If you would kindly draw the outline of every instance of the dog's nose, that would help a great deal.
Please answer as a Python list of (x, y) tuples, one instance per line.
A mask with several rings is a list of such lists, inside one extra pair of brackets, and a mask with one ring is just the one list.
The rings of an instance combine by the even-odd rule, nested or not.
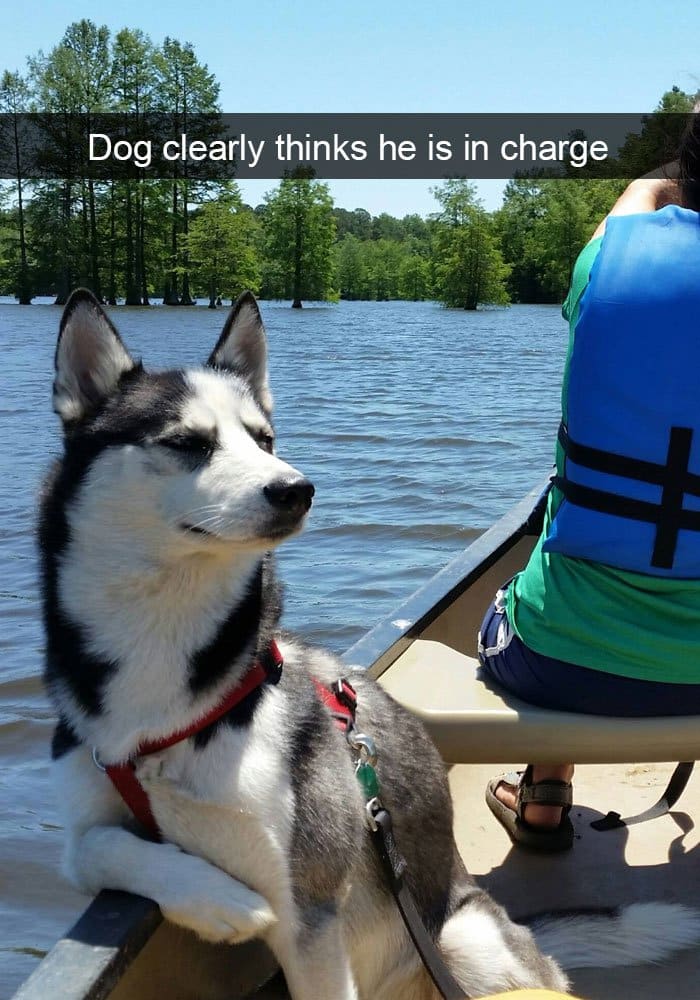
[(275, 508), (282, 512), (299, 515), (308, 511), (311, 505), (315, 490), (314, 485), (307, 479), (301, 477), (297, 479), (285, 479), (274, 482), (264, 487), (263, 491), (269, 503)]

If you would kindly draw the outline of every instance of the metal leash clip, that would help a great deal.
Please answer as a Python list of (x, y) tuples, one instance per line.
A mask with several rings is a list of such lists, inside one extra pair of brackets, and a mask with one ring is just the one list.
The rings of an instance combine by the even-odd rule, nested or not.
[(347, 740), (351, 747), (359, 754), (361, 763), (369, 764), (374, 767), (379, 759), (374, 740), (370, 737), (351, 728), (347, 734)]
[(366, 817), (368, 825), (371, 831), (375, 833), (378, 829), (378, 824), (376, 820), (376, 814), (383, 809), (383, 805), (379, 796), (375, 796), (367, 801), (365, 805)]

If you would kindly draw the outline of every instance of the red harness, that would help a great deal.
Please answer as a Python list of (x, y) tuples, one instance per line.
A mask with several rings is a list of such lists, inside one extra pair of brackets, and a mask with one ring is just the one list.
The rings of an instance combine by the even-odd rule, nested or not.
[[(145, 828), (151, 838), (157, 841), (161, 839), (161, 834), (151, 808), (148, 795), (136, 776), (135, 763), (138, 758), (164, 750), (200, 732), (214, 723), (265, 683), (277, 683), (280, 678), (284, 661), (276, 642), (272, 640), (262, 657), (254, 662), (244, 676), (211, 711), (188, 726), (164, 738), (140, 744), (134, 756), (125, 763), (105, 766), (105, 771), (123, 800), (139, 823)], [(355, 691), (344, 678), (328, 688), (314, 678), (318, 695), (328, 708), (337, 724), (347, 733), (354, 723), (356, 700)]]

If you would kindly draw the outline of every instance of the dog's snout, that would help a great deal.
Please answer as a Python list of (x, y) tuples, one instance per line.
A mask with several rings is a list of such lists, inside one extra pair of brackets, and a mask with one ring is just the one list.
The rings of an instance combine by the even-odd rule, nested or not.
[(301, 477), (297, 479), (282, 479), (265, 486), (263, 491), (268, 501), (276, 510), (291, 514), (299, 514), (306, 513), (310, 508), (315, 491), (313, 484), (307, 479)]

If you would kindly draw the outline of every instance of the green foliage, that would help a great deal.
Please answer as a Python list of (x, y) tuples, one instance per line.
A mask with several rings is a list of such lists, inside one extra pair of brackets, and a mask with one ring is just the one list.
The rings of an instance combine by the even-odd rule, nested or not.
[(336, 231), (338, 240), (342, 241), (346, 234), (351, 234), (362, 240), (366, 240), (372, 238), (372, 216), (365, 209), (359, 208), (352, 211), (336, 207), (332, 210), (336, 221)]
[(507, 304), (509, 300), (506, 283), (510, 269), (503, 259), (493, 221), (477, 199), (475, 186), (466, 180), (450, 179), (433, 191), (441, 206), (441, 212), (436, 216), (433, 240), (435, 263), (435, 296), (446, 306), (475, 310), (479, 304)]
[[(490, 214), (483, 209), (470, 182), (450, 179), (435, 190), (440, 210), (429, 220), (414, 214), (398, 219), (385, 212), (373, 217), (367, 210), (335, 208), (326, 185), (308, 178), (287, 177), (254, 209), (244, 206), (234, 183), (194, 182), (183, 176), (98, 182), (86, 178), (84, 137), (72, 134), (62, 115), (53, 116), (60, 180), (28, 182), (22, 177), (20, 115), (26, 111), (75, 113), (122, 112), (140, 116), (156, 110), (175, 114), (189, 132), (191, 116), (218, 110), (219, 84), (189, 43), (168, 37), (159, 48), (142, 31), (125, 28), (112, 36), (107, 28), (84, 18), (69, 25), (56, 47), (29, 58), (27, 77), (7, 71), (0, 77), (0, 112), (4, 112), (2, 142), (19, 155), (17, 180), (0, 185), (0, 288), (28, 303), (35, 294), (55, 294), (63, 302), (72, 286), (85, 284), (114, 304), (122, 296), (129, 305), (147, 304), (154, 295), (171, 304), (191, 304), (193, 293), (207, 296), (212, 305), (249, 287), (267, 297), (289, 297), (299, 306), (302, 300), (435, 298), (449, 306), (471, 309), (486, 303), (562, 301), (576, 256), (624, 186), (624, 181), (589, 179), (578, 173), (565, 179), (512, 180), (506, 187), (502, 207)], [(665, 159), (670, 142), (677, 142), (679, 124), (698, 98), (675, 87), (664, 94), (639, 135), (627, 137), (619, 159), (630, 177)]]
[(428, 298), (430, 291), (430, 269), (428, 261), (419, 252), (413, 253), (409, 252), (403, 256), (399, 266), (398, 283), (399, 297), (414, 301), (420, 301)]
[(343, 239), (336, 244), (337, 260), (336, 265), (339, 288), (341, 298), (353, 300), (367, 297), (367, 269), (365, 257), (365, 250), (366, 242), (361, 240), (351, 232), (347, 232)]
[(246, 289), (259, 292), (261, 280), (261, 265), (258, 253), (260, 222), (250, 210), (243, 207), (238, 190), (234, 187), (225, 198), (209, 201), (199, 208), (191, 223), (187, 240), (194, 287), (207, 293), (210, 307), (214, 307), (218, 296), (233, 299)]
[(513, 180), (505, 188), (503, 206), (495, 213), (494, 221), (504, 258), (511, 265), (508, 286), (511, 297), (519, 302), (561, 302), (567, 291), (573, 265), (579, 253), (600, 221), (610, 209), (624, 186), (625, 181), (582, 179)]
[(336, 244), (336, 264), (340, 297), (344, 299), (365, 299), (378, 300), (401, 299), (421, 300), (429, 297), (430, 284), (429, 247), (427, 239), (421, 241), (414, 237), (405, 235), (401, 220), (394, 220), (402, 236), (401, 240), (384, 238), (361, 240), (350, 232)]
[(157, 74), (156, 54), (152, 42), (141, 30), (124, 29), (118, 32), (113, 42), (111, 56), (112, 62), (113, 98), (114, 110), (137, 115), (143, 114), (152, 109), (156, 98)]
[(31, 90), (27, 82), (19, 73), (5, 71), (0, 79), (0, 113), (6, 116), (0, 129), (0, 143), (12, 150), (16, 173), (14, 188), (16, 208), (13, 214), (14, 225), (4, 227), (0, 239), (2, 245), (0, 263), (12, 292), (16, 294), (20, 304), (30, 304), (32, 297), (32, 280), (27, 239), (25, 197), (26, 184), (23, 177), (22, 150), (23, 128), (21, 114), (30, 110)]
[(700, 94), (689, 94), (674, 86), (671, 90), (664, 93), (653, 113), (645, 117), (643, 127), (639, 134), (630, 135), (621, 149), (618, 158), (620, 168), (623, 174), (630, 177), (638, 177), (648, 172), (662, 167), (675, 159), (681, 137), (686, 125), (686, 115), (692, 110)]
[(37, 56), (29, 59), (30, 72), (34, 83), (37, 104), (43, 112), (93, 113), (111, 110), (111, 100), (113, 67), (109, 49), (109, 29), (105, 26), (98, 27), (89, 19), (83, 19), (68, 26), (61, 42), (46, 56), (41, 50)]
[(263, 221), (266, 239), (267, 264), (264, 281), (266, 294), (272, 297), (291, 298), (295, 307), (300, 307), (303, 300), (333, 300), (337, 297), (333, 248), (336, 230), (332, 200), (326, 184), (305, 178), (284, 178), (275, 191), (266, 194)]

